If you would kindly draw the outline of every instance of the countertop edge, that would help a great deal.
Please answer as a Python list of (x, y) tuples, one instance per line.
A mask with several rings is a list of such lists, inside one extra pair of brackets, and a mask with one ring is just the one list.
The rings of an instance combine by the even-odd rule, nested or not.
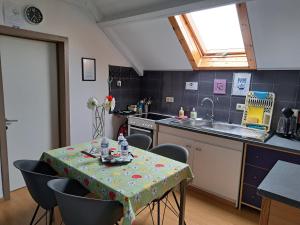
[(286, 147), (279, 146), (271, 144), (267, 144), (266, 142), (271, 139), (274, 135), (275, 134), (271, 134), (269, 138), (264, 142), (254, 141), (256, 140), (251, 140), (246, 138), (242, 138), (226, 134), (222, 134), (208, 130), (193, 129), (191, 128), (173, 125), (174, 124), (169, 124), (163, 121), (156, 121), (156, 124), (166, 126), (175, 128), (192, 132), (215, 136), (217, 137), (224, 138), (231, 140), (243, 142), (245, 144), (249, 144), (258, 145), (262, 147), (276, 149), (274, 150), (279, 150), (286, 151), (291, 153), (300, 154), (300, 148), (299, 150)]
[(300, 202), (296, 200), (291, 199), (284, 196), (279, 195), (274, 193), (269, 192), (258, 188), (257, 191), (258, 194), (263, 197), (269, 198), (269, 199), (277, 201), (288, 205), (293, 207), (300, 208)]

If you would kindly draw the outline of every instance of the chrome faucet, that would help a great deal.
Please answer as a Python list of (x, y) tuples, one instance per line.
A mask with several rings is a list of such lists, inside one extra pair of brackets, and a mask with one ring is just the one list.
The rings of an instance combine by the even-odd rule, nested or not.
[(203, 98), (201, 102), (201, 106), (205, 105), (204, 104), (204, 102), (209, 101), (211, 104), (212, 105), (211, 110), (211, 116), (210, 117), (212, 122), (214, 119), (214, 102), (211, 98), (207, 97), (206, 97), (204, 98)]

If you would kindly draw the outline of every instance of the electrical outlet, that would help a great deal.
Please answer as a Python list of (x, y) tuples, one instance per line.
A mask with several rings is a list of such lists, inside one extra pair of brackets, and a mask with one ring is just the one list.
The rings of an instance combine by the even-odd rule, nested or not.
[(174, 97), (166, 97), (166, 102), (170, 103), (174, 103)]
[(186, 82), (186, 84), (185, 89), (188, 90), (198, 90), (198, 82)]
[(123, 81), (119, 80), (117, 82), (117, 87), (121, 87), (122, 86), (122, 82)]
[(240, 111), (244, 111), (245, 107), (245, 104), (238, 104), (240, 103), (236, 104), (236, 110)]

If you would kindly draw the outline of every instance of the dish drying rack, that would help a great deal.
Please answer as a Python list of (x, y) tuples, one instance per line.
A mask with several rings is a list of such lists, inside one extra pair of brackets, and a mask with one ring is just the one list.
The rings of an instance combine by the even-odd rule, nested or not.
[(242, 120), (242, 125), (251, 128), (259, 129), (268, 132), (270, 131), (272, 117), (275, 99), (275, 94), (271, 92), (270, 92), (249, 91), (247, 95), (245, 101), (245, 107)]

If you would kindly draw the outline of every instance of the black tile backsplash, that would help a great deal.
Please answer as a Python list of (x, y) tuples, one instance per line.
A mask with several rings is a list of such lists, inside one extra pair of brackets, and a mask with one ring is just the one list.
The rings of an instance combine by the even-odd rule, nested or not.
[[(128, 104), (134, 104), (140, 99), (144, 97), (151, 97), (153, 100), (150, 110), (156, 112), (177, 115), (181, 105), (187, 113), (194, 107), (198, 112), (198, 117), (206, 117), (209, 112), (210, 115), (210, 107), (208, 102), (201, 106), (201, 100), (205, 97), (210, 97), (214, 99), (215, 105), (215, 120), (237, 123), (241, 123), (242, 112), (236, 110), (236, 103), (244, 103), (246, 97), (231, 96), (231, 90), (233, 73), (238, 71), (145, 71), (143, 77), (139, 77), (132, 68), (125, 67), (109, 66), (110, 77), (114, 78), (111, 91), (117, 100), (117, 109), (125, 109)], [(274, 92), (276, 94), (272, 125), (273, 129), (275, 128), (279, 117), (281, 108), (287, 106), (300, 108), (300, 71), (291, 70), (281, 71), (250, 71), (252, 75), (251, 80), (250, 90)], [(213, 83), (215, 78), (227, 80), (227, 90), (225, 95), (213, 95)], [(193, 91), (185, 90), (185, 82), (194, 81), (198, 82), (198, 91)], [(174, 97), (174, 103), (165, 103), (165, 97)], [(116, 87), (117, 78), (122, 80), (122, 87)]]
[[(128, 67), (112, 66), (110, 64), (109, 69), (109, 79), (112, 80), (110, 92), (110, 94), (114, 96), (116, 100), (116, 106), (115, 110), (123, 110), (127, 109), (127, 105), (134, 104), (136, 104), (140, 97), (141, 85), (141, 79), (138, 75), (133, 68)], [(121, 80), (121, 87), (117, 87), (117, 81)]]

